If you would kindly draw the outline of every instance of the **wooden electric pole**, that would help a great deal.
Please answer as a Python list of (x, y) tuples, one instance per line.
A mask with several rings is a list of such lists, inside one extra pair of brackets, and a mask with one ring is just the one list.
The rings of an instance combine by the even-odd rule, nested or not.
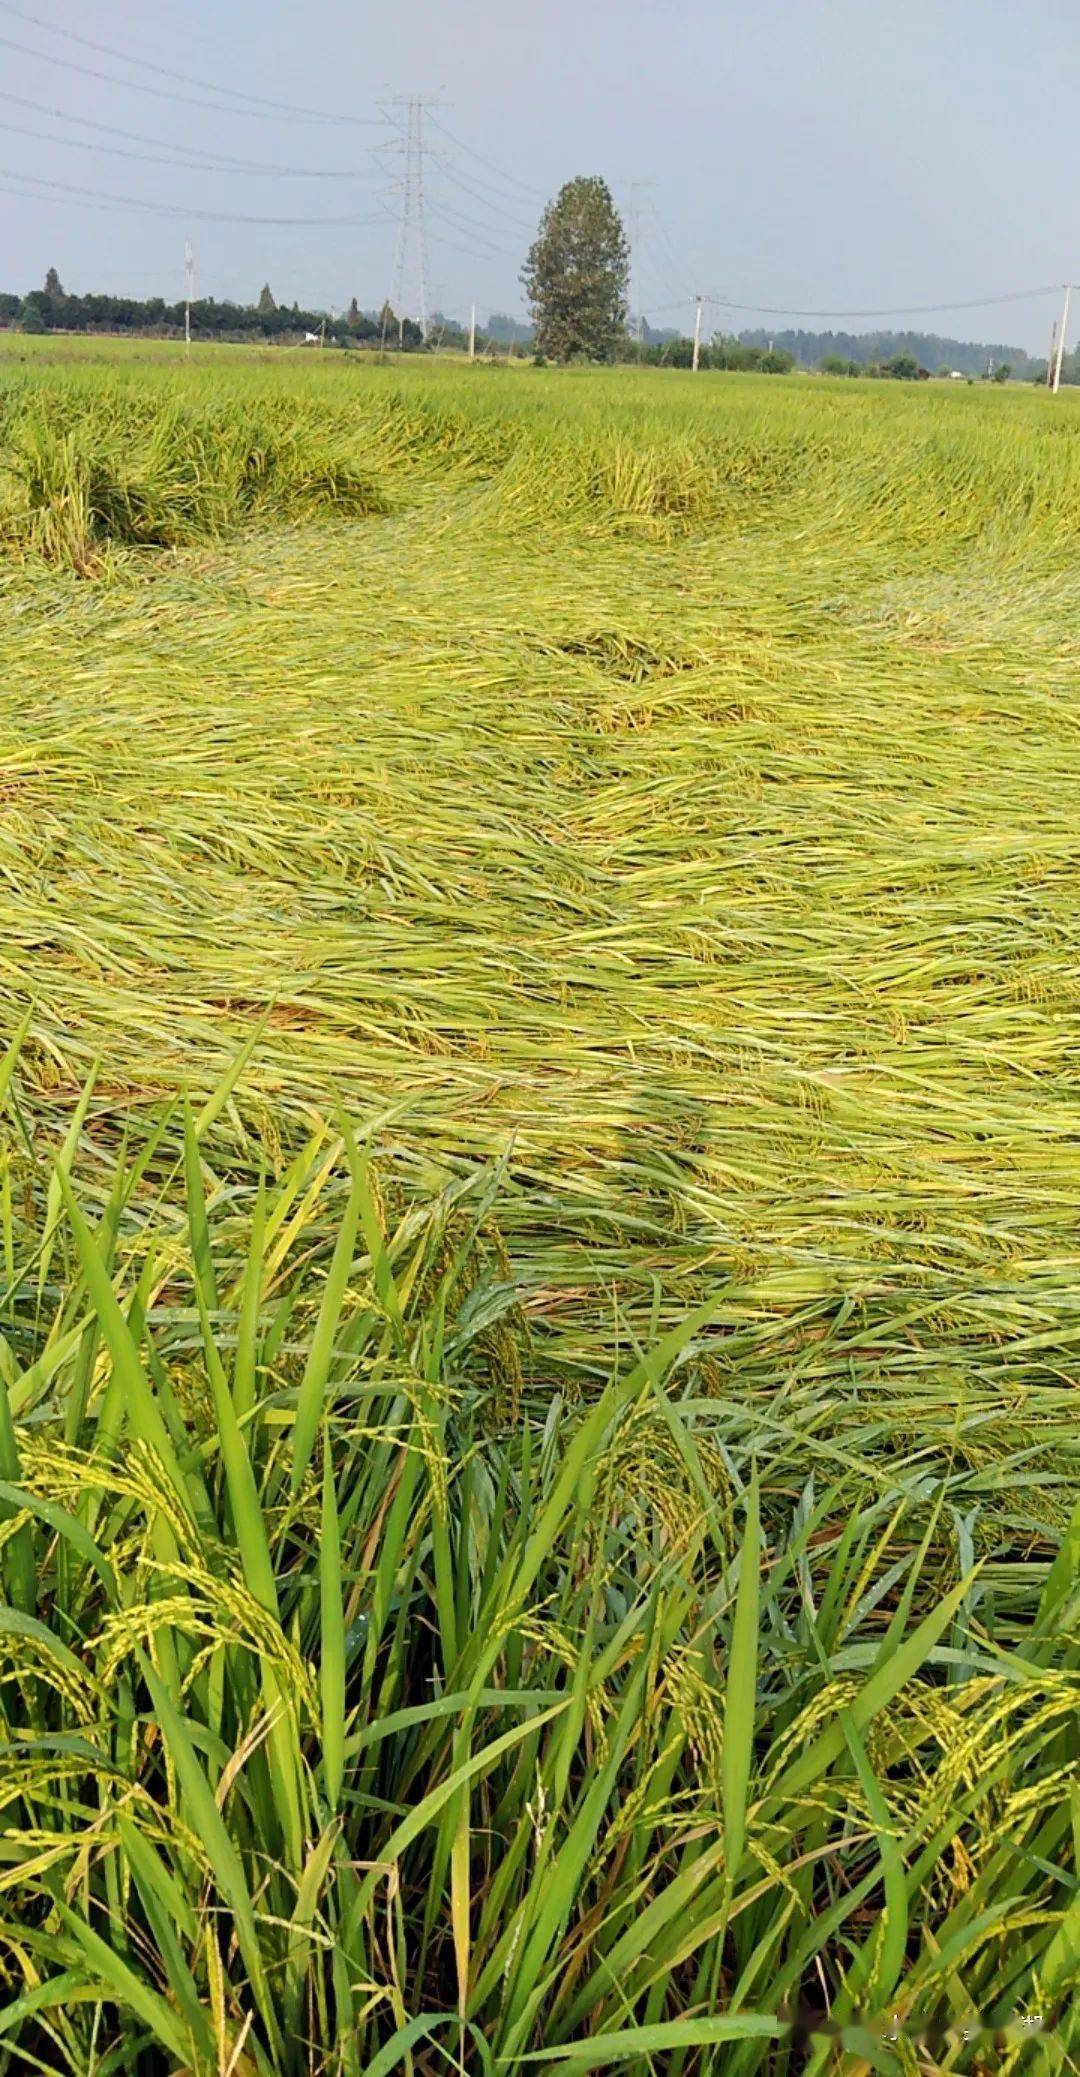
[(185, 351), (190, 354), (191, 332), (191, 304), (194, 299), (195, 287), (195, 267), (193, 250), (190, 241), (185, 241)]
[(1071, 289), (1070, 285), (1065, 284), (1064, 301), (1053, 376), (1052, 390), (1055, 394), (1059, 391), (1066, 339)]
[(693, 373), (699, 370), (700, 340), (702, 321), (703, 298), (700, 294), (695, 297), (695, 320), (693, 340), (692, 367)]

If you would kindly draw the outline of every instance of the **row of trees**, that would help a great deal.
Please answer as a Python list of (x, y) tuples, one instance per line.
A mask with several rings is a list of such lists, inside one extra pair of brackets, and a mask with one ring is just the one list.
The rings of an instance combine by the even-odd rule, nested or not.
[[(820, 372), (832, 376), (915, 380), (928, 377), (932, 371), (924, 367), (910, 354), (901, 352), (882, 360), (863, 362), (847, 360), (835, 355), (827, 355), (820, 362)], [(981, 379), (1001, 384), (1008, 382), (1013, 372), (1011, 362), (1001, 361), (995, 366), (987, 365), (981, 372)], [(962, 372), (946, 364), (936, 368), (937, 376), (946, 378)], [(976, 378), (969, 374), (964, 379), (970, 383)]]
[[(794, 366), (792, 355), (782, 350), (748, 344), (738, 337), (717, 333), (710, 341), (701, 343), (699, 349), (699, 367), (705, 369), (774, 374), (788, 374)], [(620, 362), (632, 362), (642, 365), (690, 369), (693, 361), (693, 339), (687, 335), (669, 332), (662, 342), (655, 341), (643, 345), (633, 338), (624, 338), (616, 357)]]
[(885, 367), (900, 355), (931, 371), (956, 371), (979, 379), (989, 368), (1007, 360), (1014, 374), (1026, 377), (1034, 364), (1023, 348), (1003, 343), (979, 343), (921, 331), (882, 329), (859, 334), (837, 331), (787, 330), (769, 333), (760, 328), (744, 331), (740, 336), (749, 343), (769, 344), (792, 353), (797, 366), (810, 370), (841, 363), (846, 371), (864, 373), (874, 366)]
[[(257, 301), (250, 305), (201, 298), (190, 305), (191, 334), (199, 339), (295, 341), (313, 333), (338, 346), (377, 346), (382, 344), (416, 350), (425, 344), (420, 327), (410, 318), (399, 319), (387, 305), (378, 314), (360, 310), (355, 296), (345, 314), (336, 315), (277, 303), (268, 284), (264, 284)], [(185, 303), (168, 303), (161, 297), (142, 299), (101, 294), (74, 295), (66, 293), (54, 268), (50, 268), (43, 288), (21, 296), (0, 292), (0, 324), (37, 334), (54, 330), (182, 336), (185, 328)]]

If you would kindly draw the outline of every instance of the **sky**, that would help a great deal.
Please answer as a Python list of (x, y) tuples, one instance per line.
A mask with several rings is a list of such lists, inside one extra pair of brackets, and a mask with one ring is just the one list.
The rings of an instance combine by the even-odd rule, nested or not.
[[(694, 294), (706, 295), (706, 331), (755, 325), (868, 330), (889, 324), (1046, 350), (1062, 280), (1080, 273), (1080, 123), (1073, 95), (1080, 49), (1080, 7), (1064, 0), (686, 0), (304, 0), (0, 0), (0, 287), (25, 292), (54, 265), (69, 290), (182, 296), (185, 237), (192, 241), (198, 293), (253, 301), (265, 279), (278, 299), (316, 308), (378, 307), (394, 286), (407, 113), (396, 97), (427, 96), (422, 135), (428, 310), (522, 311), (518, 271), (544, 201), (576, 173), (602, 173), (637, 232), (635, 302), (656, 325), (691, 326)], [(420, 258), (411, 232), (402, 261), (400, 301), (419, 315)]]

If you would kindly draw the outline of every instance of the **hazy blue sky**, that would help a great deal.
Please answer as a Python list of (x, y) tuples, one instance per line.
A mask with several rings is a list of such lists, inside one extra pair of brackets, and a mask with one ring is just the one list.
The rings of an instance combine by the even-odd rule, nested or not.
[[(421, 92), (443, 95), (440, 123), (499, 171), (492, 171), (432, 126), (428, 178), (431, 302), (447, 310), (520, 308), (517, 268), (543, 198), (576, 172), (602, 172), (625, 203), (630, 181), (654, 183), (642, 192), (641, 301), (654, 322), (687, 322), (693, 291), (791, 310), (872, 310), (1010, 293), (1080, 274), (1077, 75), (1080, 7), (1068, 0), (665, 0), (291, 0), (21, 0), (17, 9), (0, 2), (0, 286), (24, 290), (55, 264), (69, 287), (180, 295), (185, 232), (193, 238), (202, 292), (251, 299), (267, 277), (279, 298), (323, 305), (378, 305), (389, 289), (394, 256), (395, 156), (372, 157), (380, 129), (219, 111), (164, 97), (202, 92), (71, 42), (71, 33), (228, 88), (354, 117), (373, 117), (383, 96)], [(911, 318), (927, 329), (1046, 348), (1053, 299)], [(341, 172), (338, 179), (142, 163), (139, 153), (168, 155), (179, 144), (260, 164)], [(161, 217), (112, 204), (80, 207), (75, 194), (15, 192), (15, 173), (177, 210)], [(376, 217), (360, 224), (272, 225), (205, 221), (197, 211), (258, 217)], [(32, 50), (132, 80), (129, 88), (27, 53)], [(157, 141), (144, 144), (62, 120), (64, 113)], [(771, 321), (711, 307), (708, 327)]]

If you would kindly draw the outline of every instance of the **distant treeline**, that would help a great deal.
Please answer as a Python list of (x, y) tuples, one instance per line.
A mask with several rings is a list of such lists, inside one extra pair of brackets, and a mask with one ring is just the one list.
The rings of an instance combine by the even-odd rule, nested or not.
[[(857, 335), (847, 333), (791, 331), (772, 334), (759, 330), (741, 332), (740, 340), (750, 343), (769, 343), (792, 354), (795, 366), (838, 372), (841, 363), (845, 372), (883, 372), (898, 360), (909, 360), (933, 374), (958, 372), (973, 378), (1000, 377), (1005, 367), (1013, 379), (1036, 383), (1046, 379), (1046, 361), (1018, 346), (1001, 343), (967, 342), (939, 335), (906, 331), (883, 331)], [(1080, 385), (1080, 347), (1062, 358), (1062, 383)]]
[[(200, 298), (190, 304), (191, 335), (200, 339), (296, 341), (311, 333), (339, 346), (376, 346), (384, 342), (391, 347), (422, 348), (424, 341), (419, 325), (409, 318), (400, 320), (387, 305), (378, 313), (361, 311), (355, 297), (346, 313), (338, 315), (276, 303), (267, 284), (254, 305)], [(122, 333), (180, 337), (185, 330), (185, 304), (154, 297), (143, 299), (105, 294), (68, 294), (51, 268), (44, 288), (21, 295), (0, 292), (0, 325), (33, 333), (52, 331)]]
[[(1013, 378), (1040, 380), (1047, 365), (1016, 346), (967, 342), (939, 335), (904, 330), (863, 333), (755, 330), (701, 342), (700, 365), (704, 368), (783, 373), (797, 367), (831, 372), (896, 374), (957, 372), (977, 378), (1007, 367)], [(424, 349), (420, 326), (411, 318), (400, 319), (386, 304), (381, 310), (361, 310), (355, 297), (343, 315), (277, 302), (266, 284), (252, 305), (201, 297), (190, 305), (191, 336), (203, 340), (297, 342), (312, 334), (337, 347)], [(23, 295), (0, 292), (0, 326), (31, 332), (129, 333), (165, 337), (184, 335), (185, 303), (102, 294), (68, 294), (54, 269), (49, 270), (44, 287)], [(628, 336), (619, 359), (676, 367), (690, 366), (693, 341), (674, 330), (658, 331), (645, 324), (643, 342)], [(500, 348), (521, 354), (531, 351), (534, 333), (527, 322), (497, 311), (475, 335), (479, 352)], [(437, 312), (429, 322), (429, 347), (463, 350), (468, 342), (464, 325)], [(1080, 347), (1063, 362), (1062, 381), (1080, 384)]]
[[(1045, 361), (1039, 362), (1020, 347), (997, 343), (967, 342), (935, 334), (909, 331), (878, 331), (862, 334), (797, 330), (774, 331), (747, 329), (721, 342), (725, 354), (739, 348), (785, 357), (787, 366), (838, 373), (891, 373), (911, 367), (934, 374), (957, 372), (976, 379), (995, 374), (1005, 365), (1014, 378), (1029, 380), (1045, 373)], [(673, 329), (660, 332), (644, 324), (644, 350), (633, 357), (680, 366), (687, 356), (688, 341)], [(1075, 376), (1064, 370), (1063, 380), (1080, 379), (1080, 368)], [(734, 365), (713, 359), (711, 365)]]
[[(768, 343), (718, 335), (710, 341), (702, 341), (699, 350), (699, 365), (703, 368), (781, 373), (789, 372), (795, 364), (792, 356), (780, 343), (774, 350)], [(689, 369), (693, 356), (693, 341), (674, 330), (657, 332), (644, 325), (642, 340), (628, 334), (616, 356), (621, 361)], [(502, 312), (489, 315), (485, 328), (486, 337), (499, 346), (531, 352), (534, 342), (533, 327)]]
[[(1005, 365), (1012, 377), (1034, 381), (1045, 375), (1045, 364), (1015, 345), (965, 341), (925, 332), (880, 330), (861, 334), (756, 328), (729, 335), (718, 334), (700, 346), (701, 367), (785, 372), (794, 368), (884, 375), (957, 372), (976, 379), (995, 374)], [(693, 340), (675, 328), (656, 329), (643, 319), (640, 338), (628, 335), (620, 359), (677, 367), (690, 366)], [(490, 314), (485, 330), (495, 343), (530, 349), (534, 340), (531, 326), (502, 312)], [(1080, 350), (1063, 365), (1063, 381), (1080, 381)]]
[[(782, 374), (790, 373), (795, 364), (792, 354), (779, 346), (746, 342), (740, 338), (717, 335), (710, 342), (702, 341), (699, 347), (699, 366), (704, 369)], [(664, 343), (643, 344), (628, 338), (625, 352), (618, 358), (647, 365), (689, 368), (693, 360), (693, 340), (678, 334), (670, 336)]]
[(840, 360), (864, 366), (883, 364), (902, 354), (934, 373), (945, 368), (978, 377), (1006, 362), (1016, 376), (1026, 377), (1034, 363), (1025, 350), (1015, 345), (969, 342), (930, 333), (886, 330), (859, 334), (794, 330), (771, 333), (762, 328), (742, 332), (739, 337), (748, 344), (772, 345), (790, 353), (797, 367), (818, 368), (825, 360)]

